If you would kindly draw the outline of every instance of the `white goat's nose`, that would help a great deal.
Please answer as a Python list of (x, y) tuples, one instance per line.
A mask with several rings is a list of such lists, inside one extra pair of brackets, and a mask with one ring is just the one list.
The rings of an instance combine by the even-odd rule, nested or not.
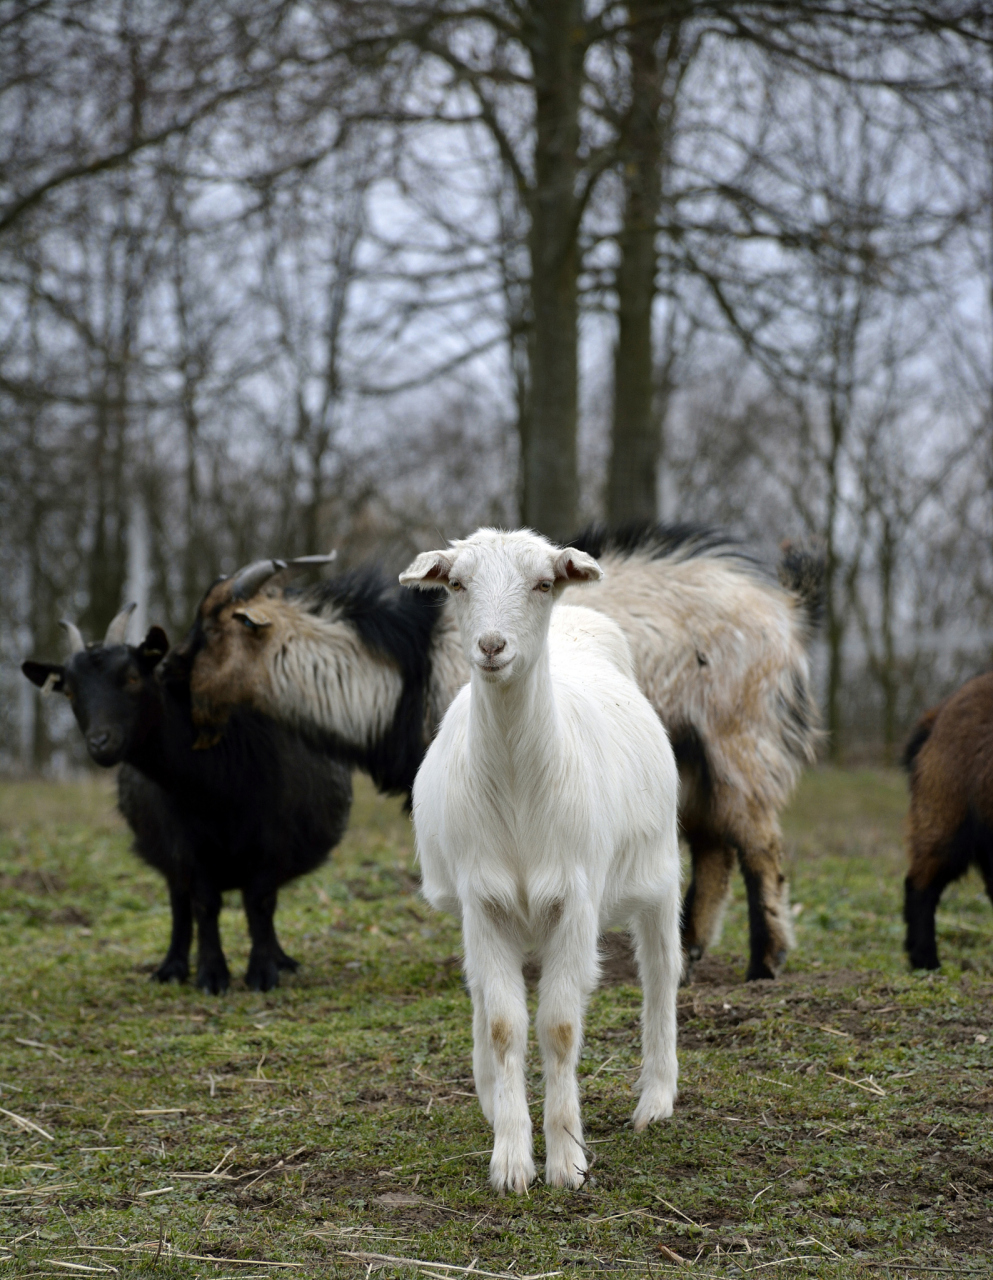
[(487, 657), (494, 657), (503, 651), (506, 646), (506, 639), (498, 633), (490, 632), (481, 636), (478, 641), (479, 648)]

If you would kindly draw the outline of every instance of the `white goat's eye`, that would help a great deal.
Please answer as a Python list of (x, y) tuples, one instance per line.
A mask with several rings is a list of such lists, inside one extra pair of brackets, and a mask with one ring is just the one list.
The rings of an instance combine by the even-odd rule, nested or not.
[(551, 591), (553, 586), (553, 582), (549, 580), (542, 580), (536, 584), (535, 590), (537, 590), (543, 593), (547, 593)]
[(450, 580), (448, 585), (450, 590), (454, 593), (456, 593), (464, 590), (464, 586), (460, 581), (454, 580)]

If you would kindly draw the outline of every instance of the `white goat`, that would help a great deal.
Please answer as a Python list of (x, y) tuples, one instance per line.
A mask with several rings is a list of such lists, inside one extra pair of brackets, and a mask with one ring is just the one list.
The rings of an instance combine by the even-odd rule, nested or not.
[(504, 533), (484, 529), (444, 550), (422, 553), (400, 577), (401, 584), (426, 588), (442, 585), (451, 593), (470, 678), (449, 709), (414, 781), (413, 814), (425, 896), (433, 906), (461, 916), (466, 974), (473, 1002), (473, 1069), (480, 1105), (496, 1131), (489, 1178), (496, 1189), (523, 1192), (535, 1175), (524, 1072), (528, 1029), (523, 963), (530, 952), (543, 962), (536, 1026), (545, 1075), (546, 1182), (551, 1186), (582, 1186), (586, 1169), (576, 1073), (584, 1010), (598, 979), (597, 937), (610, 926), (632, 928), (643, 990), (643, 1065), (634, 1120), (636, 1130), (671, 1114), (676, 1090), (676, 995), (681, 969), (676, 765), (666, 732), (634, 681), (628, 644), (615, 622), (588, 609), (552, 604), (566, 584), (599, 580), (602, 572), (593, 557), (574, 549), (561, 550), (531, 531)]

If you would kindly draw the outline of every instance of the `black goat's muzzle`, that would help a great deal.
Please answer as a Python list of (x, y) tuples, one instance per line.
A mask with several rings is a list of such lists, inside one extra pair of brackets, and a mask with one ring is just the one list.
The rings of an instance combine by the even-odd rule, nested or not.
[(123, 753), (124, 744), (123, 735), (110, 729), (90, 730), (86, 737), (86, 745), (91, 758), (97, 764), (103, 767), (111, 767), (119, 762)]

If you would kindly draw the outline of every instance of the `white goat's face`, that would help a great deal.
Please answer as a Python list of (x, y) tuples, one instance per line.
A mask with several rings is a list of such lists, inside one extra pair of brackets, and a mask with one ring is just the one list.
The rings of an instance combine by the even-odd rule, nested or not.
[(445, 586), (453, 600), (466, 660), (490, 683), (505, 683), (530, 671), (544, 645), (554, 598), (566, 584), (598, 580), (603, 574), (593, 557), (572, 548), (562, 550), (544, 538), (527, 530), (508, 533), (483, 528), (467, 539), (453, 542), (447, 550), (422, 553), (400, 577), (402, 585), (426, 588)]

